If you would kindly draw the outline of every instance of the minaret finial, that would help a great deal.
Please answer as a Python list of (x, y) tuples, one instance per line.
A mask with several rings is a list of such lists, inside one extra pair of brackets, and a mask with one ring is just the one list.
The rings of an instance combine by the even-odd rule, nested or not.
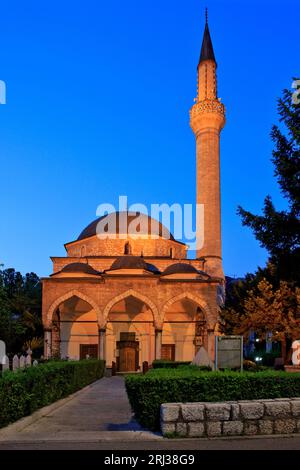
[(206, 6), (205, 11), (205, 23), (208, 24), (208, 9)]

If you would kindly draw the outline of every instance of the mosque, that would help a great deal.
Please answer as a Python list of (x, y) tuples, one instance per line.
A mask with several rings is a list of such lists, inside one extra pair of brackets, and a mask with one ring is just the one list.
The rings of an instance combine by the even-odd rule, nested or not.
[[(75, 359), (94, 357), (105, 359), (108, 369), (114, 363), (120, 372), (141, 370), (144, 360), (150, 365), (154, 359), (165, 359), (183, 361), (191, 361), (201, 346), (205, 348), (211, 360), (214, 360), (214, 338), (218, 333), (219, 309), (223, 300), (224, 284), (221, 251), (220, 174), (220, 133), (225, 124), (225, 108), (218, 98), (217, 89), (216, 62), (207, 20), (206, 21), (197, 73), (198, 87), (195, 102), (190, 111), (190, 124), (196, 138), (196, 203), (204, 206), (203, 242), (197, 250), (195, 259), (187, 259), (187, 245), (175, 239), (161, 223), (142, 213), (116, 212), (97, 219), (88, 225), (75, 240), (65, 244), (66, 253), (65, 257), (51, 257), (53, 264), (53, 274), (43, 279), (43, 317), (45, 358), (56, 357)], [(98, 233), (99, 223), (115, 228), (104, 235)], [(132, 234), (128, 227), (138, 220), (138, 233)], [(153, 225), (156, 229), (156, 237), (151, 236)]]

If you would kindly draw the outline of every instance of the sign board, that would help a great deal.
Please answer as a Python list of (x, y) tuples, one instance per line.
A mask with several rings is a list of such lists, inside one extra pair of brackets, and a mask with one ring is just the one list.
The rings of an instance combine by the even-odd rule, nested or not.
[(215, 369), (240, 369), (242, 372), (243, 366), (243, 337), (241, 336), (231, 335), (233, 336), (215, 336)]

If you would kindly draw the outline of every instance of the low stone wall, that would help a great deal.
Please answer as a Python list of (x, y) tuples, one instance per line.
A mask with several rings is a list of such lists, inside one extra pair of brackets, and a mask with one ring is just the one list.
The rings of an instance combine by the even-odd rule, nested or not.
[(177, 435), (181, 437), (213, 437), (222, 436), (245, 435), (249, 436), (254, 435), (287, 434), (300, 432), (300, 398), (287, 399), (283, 398), (281, 399), (258, 400), (252, 401), (221, 402), (213, 403), (206, 402), (190, 403), (178, 403), (162, 404), (160, 412), (161, 416), (161, 431), (164, 436), (173, 435)]

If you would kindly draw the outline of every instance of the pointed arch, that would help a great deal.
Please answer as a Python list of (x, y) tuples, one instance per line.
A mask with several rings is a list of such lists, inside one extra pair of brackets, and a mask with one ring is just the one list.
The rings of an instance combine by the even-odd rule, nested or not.
[(165, 315), (165, 314), (171, 305), (176, 302), (184, 299), (188, 299), (192, 301), (198, 305), (204, 313), (207, 322), (210, 322), (211, 318), (211, 313), (209, 307), (205, 301), (201, 298), (196, 295), (189, 292), (184, 292), (182, 293), (177, 295), (168, 300), (164, 305), (162, 311), (162, 319), (164, 319)]
[(101, 312), (95, 301), (83, 293), (75, 289), (75, 290), (68, 291), (68, 292), (57, 299), (52, 303), (48, 311), (47, 315), (47, 319), (49, 323), (51, 323), (55, 310), (64, 302), (69, 299), (75, 296), (81, 299), (86, 302), (95, 310), (97, 317), (98, 322), (100, 325), (102, 318)]
[(155, 321), (159, 318), (159, 314), (157, 306), (147, 297), (144, 295), (132, 289), (130, 289), (126, 291), (115, 297), (109, 301), (103, 311), (103, 317), (106, 322), (111, 309), (115, 304), (131, 296), (141, 301), (148, 306), (151, 310), (153, 314), (154, 320)]

